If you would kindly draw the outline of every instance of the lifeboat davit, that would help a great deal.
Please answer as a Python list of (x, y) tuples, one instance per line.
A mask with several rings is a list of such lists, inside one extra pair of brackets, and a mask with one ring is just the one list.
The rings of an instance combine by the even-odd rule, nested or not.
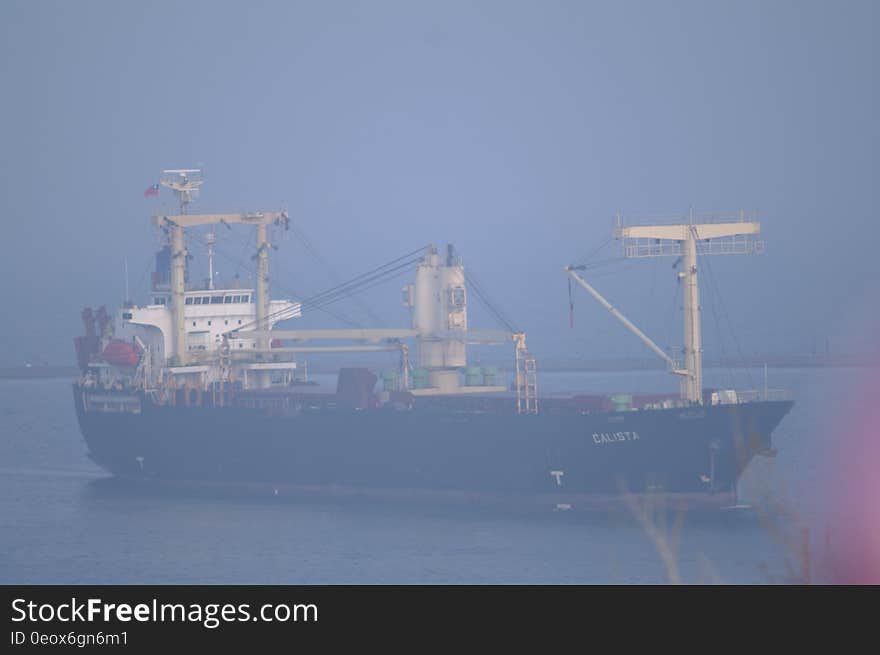
[(127, 366), (131, 367), (136, 366), (140, 358), (141, 351), (139, 347), (126, 341), (112, 338), (102, 353), (101, 358), (108, 363), (118, 366)]

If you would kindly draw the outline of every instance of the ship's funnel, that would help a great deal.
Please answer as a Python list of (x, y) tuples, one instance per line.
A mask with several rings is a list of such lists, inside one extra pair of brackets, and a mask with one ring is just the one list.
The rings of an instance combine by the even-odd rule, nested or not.
[(454, 255), (454, 247), (450, 244), (443, 264), (436, 249), (432, 248), (417, 267), (412, 295), (412, 326), (418, 333), (418, 360), (421, 367), (429, 371), (429, 386), (450, 390), (458, 386), (459, 370), (466, 365), (466, 353), (465, 336), (467, 329), (467, 307), (464, 268)]

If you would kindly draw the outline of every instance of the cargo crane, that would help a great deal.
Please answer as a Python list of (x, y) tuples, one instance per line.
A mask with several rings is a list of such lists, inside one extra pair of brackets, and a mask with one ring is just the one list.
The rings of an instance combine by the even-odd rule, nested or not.
[(579, 272), (584, 270), (584, 266), (569, 266), (565, 268), (568, 275), (665, 362), (670, 373), (680, 378), (680, 391), (682, 399), (693, 404), (703, 404), (702, 345), (698, 277), (698, 255), (749, 254), (762, 252), (764, 243), (756, 238), (760, 231), (760, 223), (756, 220), (747, 220), (743, 211), (737, 216), (717, 216), (695, 217), (691, 210), (686, 220), (659, 221), (640, 225), (624, 225), (620, 215), (616, 219), (613, 236), (622, 242), (623, 257), (630, 258), (677, 257), (682, 261), (678, 276), (683, 288), (683, 340), (684, 364), (677, 362), (601, 295)]

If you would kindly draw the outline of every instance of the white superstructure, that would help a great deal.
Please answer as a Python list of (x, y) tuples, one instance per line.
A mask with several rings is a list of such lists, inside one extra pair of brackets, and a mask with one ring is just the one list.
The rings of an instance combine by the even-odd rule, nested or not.
[[(240, 329), (242, 337), (257, 326), (255, 296), (253, 289), (197, 289), (184, 292), (184, 330), (186, 337), (186, 349), (189, 361), (197, 361), (216, 354), (222, 346), (224, 334), (234, 329)], [(136, 335), (150, 346), (163, 363), (167, 356), (174, 351), (172, 334), (173, 314), (167, 296), (154, 294), (154, 304), (125, 307), (118, 311), (113, 332), (117, 337), (130, 340)], [(270, 330), (279, 321), (300, 317), (301, 311), (298, 303), (287, 300), (270, 300), (269, 307), (270, 317), (266, 324)], [(256, 349), (257, 339), (238, 338), (235, 343), (237, 349)]]
[[(273, 351), (271, 339), (265, 336), (278, 322), (301, 316), (301, 304), (288, 300), (273, 300), (269, 298), (268, 273), (269, 225), (286, 225), (286, 212), (268, 212), (225, 214), (189, 214), (188, 209), (203, 184), (201, 171), (195, 169), (163, 170), (161, 184), (175, 192), (180, 203), (180, 214), (153, 216), (153, 225), (164, 234), (165, 243), (157, 255), (148, 304), (136, 305), (127, 302), (111, 320), (100, 327), (100, 349), (103, 361), (92, 367), (92, 374), (103, 384), (134, 385), (148, 390), (186, 388), (204, 391), (213, 385), (230, 384), (237, 380), (243, 388), (264, 388), (277, 384), (289, 385), (296, 363), (291, 355)], [(217, 240), (214, 225), (253, 224), (257, 234), (257, 273), (254, 288), (216, 284), (213, 264), (214, 246)], [(209, 271), (206, 283), (200, 286), (188, 283), (186, 229), (210, 225), (211, 230), (206, 241)], [(114, 351), (118, 366), (107, 366), (107, 347), (112, 344)], [(234, 330), (237, 338), (231, 343), (229, 336)]]

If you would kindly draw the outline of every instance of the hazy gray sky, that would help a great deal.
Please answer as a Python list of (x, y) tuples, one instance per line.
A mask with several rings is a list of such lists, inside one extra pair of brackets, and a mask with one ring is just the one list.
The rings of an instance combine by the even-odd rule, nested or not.
[[(724, 304), (703, 284), (707, 356), (719, 351), (713, 315), (728, 316), (746, 351), (804, 351), (831, 336), (833, 349), (875, 350), (878, 288), (877, 146), (877, 2), (453, 2), (52, 2), (3, 0), (0, 119), (3, 232), (4, 326), (0, 364), (39, 359), (69, 363), (82, 305), (118, 304), (123, 294), (123, 259), (128, 258), (132, 288), (136, 286), (157, 243), (146, 218), (161, 205), (141, 194), (162, 168), (204, 165), (207, 178), (201, 209), (268, 209), (282, 204), (344, 278), (429, 242), (453, 241), (498, 303), (526, 329), (539, 356), (649, 354), (583, 293), (578, 294), (576, 330), (569, 330), (564, 266), (588, 253), (610, 235), (613, 215), (756, 209), (763, 221), (767, 253), (758, 257), (716, 257), (710, 265)], [(680, 342), (671, 260), (618, 264), (593, 278), (597, 287), (663, 344)], [(272, 280), (306, 294), (330, 286), (330, 279), (289, 236), (274, 254)], [(369, 294), (389, 325), (406, 323), (398, 292), (401, 280)], [(244, 232), (222, 235), (222, 247), (250, 266)], [(221, 273), (233, 273), (234, 261), (217, 260)], [(328, 323), (324, 315), (314, 315), (309, 325)], [(475, 322), (490, 324), (475, 306)], [(355, 305), (346, 313), (364, 318)]]

